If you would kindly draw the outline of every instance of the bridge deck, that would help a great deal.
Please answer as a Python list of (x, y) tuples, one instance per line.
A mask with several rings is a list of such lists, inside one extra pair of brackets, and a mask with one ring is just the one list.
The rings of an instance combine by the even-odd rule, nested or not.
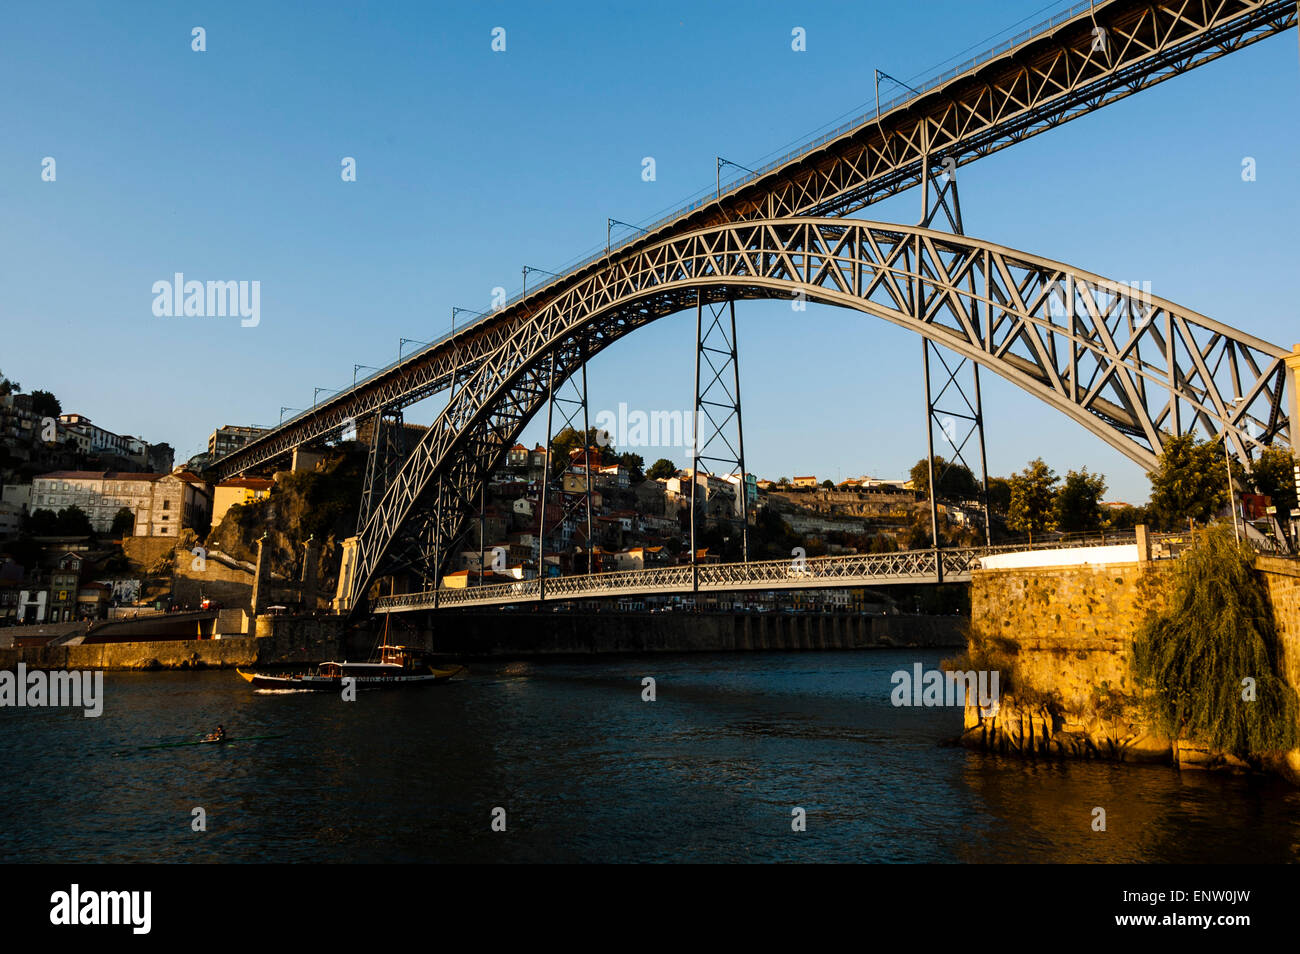
[(542, 581), (535, 579), (460, 589), (443, 588), (380, 598), (375, 604), (375, 613), (394, 613), (478, 606), (509, 605), (533, 602), (680, 594), (809, 589), (907, 584), (932, 584), (940, 581), (938, 568), (942, 560), (942, 582), (967, 582), (980, 558), (998, 553), (1032, 550), (1074, 548), (1135, 542), (1131, 534), (1059, 543), (1051, 547), (1028, 543), (990, 547), (913, 550), (888, 553), (691, 566), (687, 565), (558, 577)]

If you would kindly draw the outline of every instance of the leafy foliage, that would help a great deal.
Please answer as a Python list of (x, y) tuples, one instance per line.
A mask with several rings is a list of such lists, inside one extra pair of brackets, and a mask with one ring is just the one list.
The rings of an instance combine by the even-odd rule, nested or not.
[(643, 472), (644, 460), (641, 455), (629, 452), (625, 452), (617, 457), (618, 463), (629, 471), (629, 477), (630, 483), (636, 484), (641, 482), (646, 478)]
[(37, 389), (31, 392), (33, 412), (40, 417), (50, 417), (57, 418), (62, 412), (61, 404), (55, 395), (51, 392)]
[[(1172, 738), (1188, 738), (1238, 756), (1289, 749), (1297, 745), (1297, 693), (1277, 675), (1278, 643), (1266, 591), (1253, 570), (1253, 555), (1248, 547), (1237, 543), (1228, 527), (1217, 527), (1205, 532), (1180, 560), (1169, 610), (1147, 621), (1134, 644), (1134, 669), (1140, 684), (1153, 691), (1148, 703), (1157, 726)], [(1254, 699), (1247, 699), (1243, 679), (1254, 679)]]
[(1252, 479), (1255, 490), (1272, 498), (1272, 503), (1276, 506), (1279, 519), (1285, 520), (1297, 505), (1297, 498), (1293, 472), (1297, 461), (1288, 450), (1278, 447), (1270, 447), (1264, 449), (1254, 464)]
[[(933, 459), (937, 485), (937, 495), (942, 498), (959, 499), (968, 499), (978, 496), (980, 492), (980, 484), (968, 467), (960, 463), (950, 462), (937, 455)], [(926, 458), (922, 458), (911, 468), (909, 475), (917, 492), (929, 494), (929, 469)]]
[[(1160, 457), (1157, 468), (1149, 474), (1152, 490), (1148, 514), (1153, 524), (1160, 529), (1183, 529), (1189, 520), (1204, 523), (1227, 505), (1227, 489), (1228, 467), (1222, 444), (1218, 442), (1199, 442), (1191, 434), (1168, 439)], [(1244, 479), (1244, 471), (1234, 462), (1234, 479)]]
[(94, 532), (88, 515), (75, 504), (56, 512), (46, 508), (36, 509), (27, 517), (24, 532), (33, 536), (91, 536)]
[(110, 531), (113, 536), (119, 537), (125, 535), (130, 535), (134, 532), (135, 524), (135, 517), (130, 508), (122, 507), (116, 513), (113, 520)]
[(988, 497), (990, 509), (996, 513), (1006, 513), (1010, 510), (1011, 492), (1011, 485), (1009, 479), (998, 477), (990, 477), (988, 481)]
[(1075, 532), (1095, 530), (1101, 528), (1102, 518), (1100, 504), (1106, 490), (1106, 482), (1103, 476), (1089, 473), (1086, 467), (1079, 471), (1069, 471), (1054, 500), (1054, 515), (1057, 529), (1067, 532)]
[(672, 461), (665, 458), (660, 458), (652, 465), (645, 475), (650, 479), (665, 479), (674, 477), (677, 473), (677, 467)]
[(1058, 477), (1039, 457), (1028, 464), (1024, 470), (1010, 478), (1011, 494), (1007, 523), (1011, 529), (1031, 535), (1054, 529), (1056, 525), (1055, 497)]
[[(581, 451), (584, 444), (582, 433), (571, 427), (566, 426), (555, 435), (551, 442), (551, 462), (554, 472), (560, 473), (569, 466), (572, 451)], [(586, 447), (599, 449), (593, 456), (593, 464), (605, 465), (617, 462), (617, 455), (608, 433), (595, 427), (589, 427), (586, 432)]]

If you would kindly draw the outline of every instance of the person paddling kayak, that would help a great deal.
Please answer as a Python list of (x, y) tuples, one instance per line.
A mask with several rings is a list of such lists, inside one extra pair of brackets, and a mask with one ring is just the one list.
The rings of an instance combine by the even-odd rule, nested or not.
[(225, 731), (223, 727), (219, 725), (214, 731), (206, 736), (203, 741), (208, 742), (223, 742), (225, 738)]

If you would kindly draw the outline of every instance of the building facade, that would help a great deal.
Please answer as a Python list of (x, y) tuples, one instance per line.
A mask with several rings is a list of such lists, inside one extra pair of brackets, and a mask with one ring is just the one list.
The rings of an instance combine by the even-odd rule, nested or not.
[(208, 446), (208, 452), (212, 460), (221, 458), (244, 446), (248, 443), (267, 432), (264, 428), (224, 425), (215, 430), (209, 437)]
[(31, 510), (48, 509), (56, 512), (74, 505), (86, 513), (96, 533), (109, 533), (118, 511), (126, 507), (135, 517), (134, 536), (178, 536), (182, 528), (201, 526), (211, 513), (211, 503), (206, 484), (195, 475), (182, 471), (172, 474), (75, 471), (57, 471), (33, 479)]
[(263, 478), (236, 478), (216, 484), (213, 488), (211, 522), (214, 527), (219, 524), (231, 506), (248, 504), (267, 497), (274, 485), (274, 480)]

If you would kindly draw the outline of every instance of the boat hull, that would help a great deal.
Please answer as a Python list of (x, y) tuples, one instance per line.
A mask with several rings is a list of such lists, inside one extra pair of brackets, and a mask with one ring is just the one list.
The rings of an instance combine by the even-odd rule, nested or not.
[(447, 682), (467, 671), (465, 667), (460, 666), (449, 669), (386, 675), (347, 675), (325, 676), (309, 674), (285, 675), (281, 676), (246, 672), (237, 668), (239, 675), (257, 689), (270, 689), (339, 692), (343, 690), (343, 679), (352, 679), (357, 690), (410, 688), (435, 685)]

